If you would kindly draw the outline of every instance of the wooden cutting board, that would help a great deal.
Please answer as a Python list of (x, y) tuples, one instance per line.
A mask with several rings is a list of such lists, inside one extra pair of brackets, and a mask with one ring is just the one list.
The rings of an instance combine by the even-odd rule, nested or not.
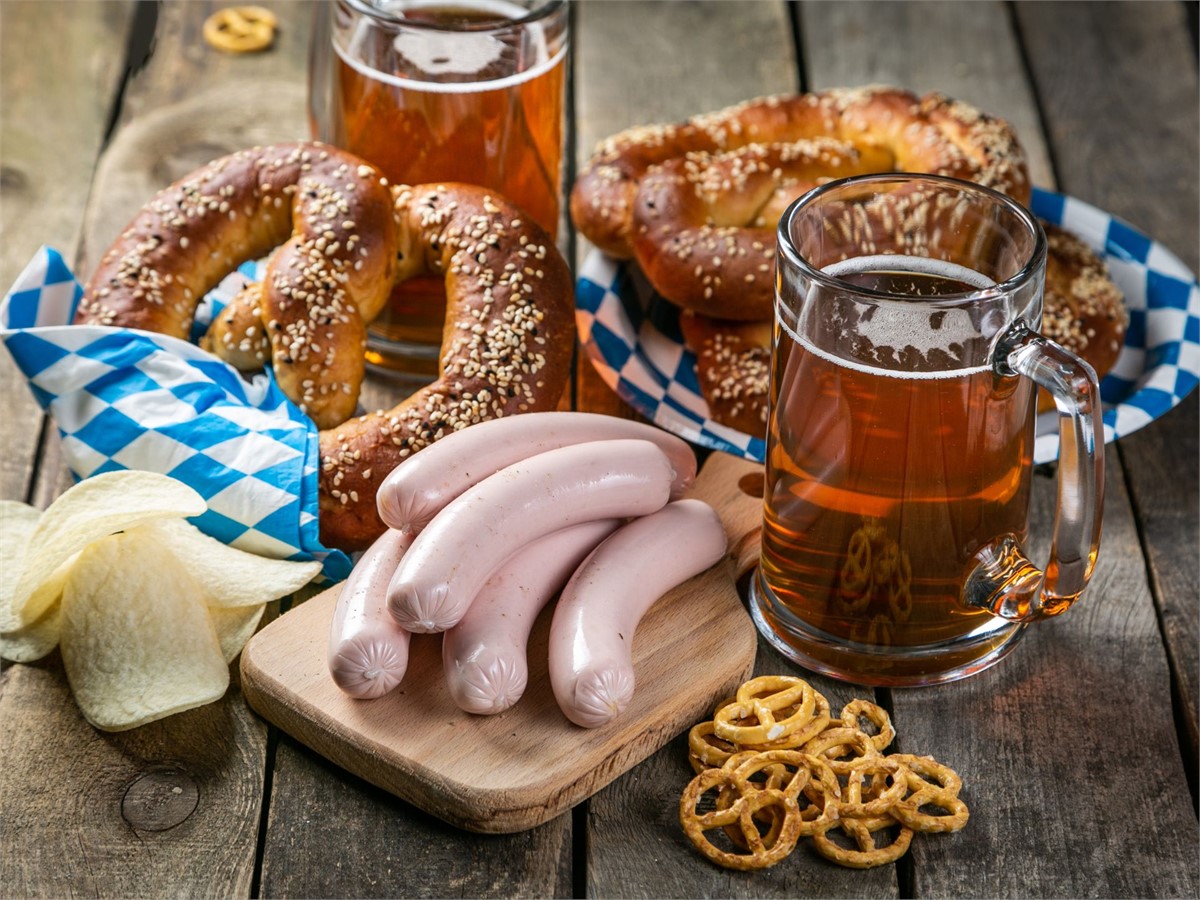
[(711, 712), (714, 702), (731, 694), (752, 673), (757, 642), (755, 629), (739, 598), (734, 581), (756, 558), (761, 515), (761, 466), (715, 453), (703, 468), (692, 495), (707, 501), (719, 511), (731, 541), (724, 561), (662, 597), (641, 622), (633, 646), (637, 690), (629, 709), (606, 727), (588, 730), (571, 724), (559, 711), (550, 689), (546, 660), (550, 607), (540, 616), (530, 640), (529, 686), (521, 700), (508, 712), (484, 718), (459, 711), (443, 683), (439, 635), (414, 635), (406, 678), (394, 692), (376, 700), (356, 701), (339, 692), (326, 667), (326, 639), (340, 585), (312, 599), (271, 623), (248, 643), (241, 656), (241, 686), (251, 706), (265, 718), (327, 758), (381, 788), (457, 826), (477, 832), (513, 832), (535, 827), (587, 798)]

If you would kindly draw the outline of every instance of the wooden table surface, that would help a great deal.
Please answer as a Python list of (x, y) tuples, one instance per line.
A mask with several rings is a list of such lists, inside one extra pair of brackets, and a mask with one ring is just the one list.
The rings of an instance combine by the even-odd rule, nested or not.
[[(235, 685), (219, 703), (122, 734), (97, 733), (76, 712), (57, 653), (33, 665), (5, 665), (0, 681), (0, 889), (9, 896), (512, 896), (1198, 896), (1197, 759), (1198, 627), (1197, 394), (1179, 408), (1109, 450), (1103, 547), (1089, 593), (1066, 617), (1032, 628), (1019, 650), (998, 667), (953, 686), (874, 692), (892, 710), (903, 750), (936, 755), (962, 772), (972, 816), (964, 832), (917, 839), (901, 862), (864, 872), (837, 868), (803, 848), (772, 870), (748, 875), (714, 868), (693, 853), (675, 821), (679, 793), (691, 775), (680, 738), (569, 813), (525, 834), (483, 837), (455, 830), (343, 772), (252, 714)], [(1029, 153), (1035, 184), (1060, 189), (1121, 217), (1170, 247), (1193, 271), (1199, 266), (1196, 6), (1177, 3), (607, 3), (585, 0), (574, 7), (568, 160), (578, 165), (601, 137), (634, 123), (669, 121), (764, 93), (880, 82), (948, 93), (1013, 121)], [(220, 3), (6, 2), (0, 3), (0, 284), (8, 285), (42, 242), (58, 247), (86, 275), (117, 230), (153, 191), (215, 156), (253, 143), (306, 137), (305, 76), (310, 7), (273, 3), (282, 25), (274, 50), (241, 58), (219, 54), (200, 39), (201, 22)], [(54, 435), (5, 353), (0, 355), (1, 495), (45, 506), (67, 483)], [(572, 394), (578, 408), (629, 414), (582, 360)], [(1033, 526), (1045, 532), (1052, 516), (1051, 476), (1039, 470)], [(871, 692), (813, 678), (836, 701)], [(791, 670), (763, 644), (759, 672)], [(567, 232), (563, 246), (578, 262), (589, 249)], [(371, 384), (366, 406), (392, 397), (387, 385)], [(196, 804), (140, 802), (183, 795)]]

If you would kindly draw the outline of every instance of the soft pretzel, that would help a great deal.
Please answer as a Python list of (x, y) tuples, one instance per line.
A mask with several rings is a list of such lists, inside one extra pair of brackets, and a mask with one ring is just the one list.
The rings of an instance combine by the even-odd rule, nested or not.
[(659, 293), (684, 307), (722, 318), (751, 319), (769, 316), (773, 284), (771, 274), (777, 217), (789, 201), (821, 182), (864, 172), (911, 171), (950, 175), (990, 186), (1026, 203), (1030, 185), (1024, 154), (1009, 124), (937, 93), (920, 98), (904, 90), (878, 86), (757, 99), (675, 125), (639, 127), (625, 131), (602, 143), (577, 180), (571, 198), (571, 214), (580, 231), (607, 254), (622, 258), (635, 257)]
[(200, 298), (239, 264), (272, 251), (259, 297), (276, 378), (282, 390), (322, 427), (330, 427), (353, 414), (364, 371), (365, 325), (385, 304), (395, 276), (396, 235), (391, 191), (379, 171), (348, 154), (319, 144), (295, 143), (253, 148), (218, 159), (164, 190), (142, 209), (106, 254), (86, 287), (76, 322), (141, 328), (186, 339)]
[(388, 411), (373, 412), (321, 433), (321, 535), (325, 543), (347, 549), (362, 549), (384, 530), (374, 498), (384, 476), (407, 457), (447, 434), (486, 419), (555, 408), (569, 379), (574, 333), (574, 304), (571, 272), (548, 235), (507, 201), (476, 186), (449, 184), (397, 189), (396, 207), (402, 257), (401, 278), (426, 273), (445, 275), (447, 306), (438, 379)]
[[(1083, 241), (1061, 228), (1043, 222), (1048, 241), (1048, 259), (1041, 333), (1087, 361), (1101, 379), (1113, 367), (1123, 345), (1129, 317), (1122, 293), (1111, 279), (1107, 266)], [(1039, 411), (1054, 410), (1054, 401), (1046, 391), (1039, 391)]]
[(688, 311), (679, 316), (685, 345), (696, 355), (697, 379), (711, 419), (750, 435), (761, 436), (766, 435), (771, 358), (772, 320), (761, 320), (746, 322), (714, 319)]
[[(293, 144), (258, 148), (219, 159), (156, 196), (122, 234), (89, 283), (76, 321), (145, 329), (186, 338), (199, 298), (240, 262), (264, 255), (283, 242), (267, 263), (265, 280), (244, 290), (214, 322), (206, 341), (214, 351), (248, 370), (259, 366), (268, 346), (278, 382), (320, 427), (320, 520), (323, 542), (349, 551), (364, 548), (385, 529), (374, 506), (376, 491), (388, 472), (408, 456), (445, 435), (482, 420), (555, 407), (569, 377), (574, 331), (572, 282), (568, 267), (546, 233), (506, 200), (479, 187), (457, 184), (389, 187), (378, 171), (356, 158), (319, 144)], [(448, 304), (438, 379), (393, 408), (345, 421), (355, 407), (362, 377), (365, 324), (378, 313), (396, 282), (421, 274), (444, 275)]]

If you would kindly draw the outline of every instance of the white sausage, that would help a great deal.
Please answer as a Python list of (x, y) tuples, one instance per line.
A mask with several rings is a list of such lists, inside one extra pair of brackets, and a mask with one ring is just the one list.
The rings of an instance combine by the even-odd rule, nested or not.
[(365, 551), (343, 586), (336, 605), (330, 631), (328, 649), (328, 665), (334, 681), (343, 692), (358, 699), (371, 699), (384, 695), (400, 683), (407, 669), (410, 637), (392, 618), (386, 605), (388, 583), (412, 541), (412, 536), (389, 529)]
[(513, 553), (540, 537), (584, 521), (645, 515), (667, 504), (674, 473), (667, 456), (654, 444), (644, 440), (612, 440), (578, 444), (548, 451), (507, 467), (483, 480), (447, 505), (416, 538), (393, 577), (388, 592), (388, 609), (404, 629), (415, 632), (442, 632), (457, 624), (486, 580)]
[(376, 496), (379, 516), (390, 528), (418, 531), (427, 525), (440, 509), (470, 487), (503, 468), (548, 450), (579, 443), (608, 439), (642, 439), (652, 441), (666, 453), (676, 474), (671, 496), (673, 500), (683, 496), (695, 480), (696, 457), (685, 441), (661, 429), (640, 422), (599, 414), (561, 411), (523, 414), (482, 422), (444, 437), (396, 467), (383, 482)]
[(549, 671), (552, 688), (560, 708), (571, 721), (588, 728), (604, 725), (625, 709), (633, 695), (634, 677), (631, 652), (634, 633), (642, 617), (659, 597), (679, 584), (715, 564), (725, 554), (727, 539), (719, 517), (708, 505), (698, 500), (681, 500), (621, 528), (597, 548), (580, 567), (562, 592), (552, 620), (549, 645)]
[(462, 710), (477, 714), (495, 714), (511, 708), (523, 694), (528, 680), (527, 647), (529, 635), (539, 611), (563, 586), (586, 556), (620, 525), (620, 520), (608, 519), (573, 526), (543, 537), (514, 554), (489, 578), (460, 622), (443, 635), (442, 649), (445, 678), (452, 697)]

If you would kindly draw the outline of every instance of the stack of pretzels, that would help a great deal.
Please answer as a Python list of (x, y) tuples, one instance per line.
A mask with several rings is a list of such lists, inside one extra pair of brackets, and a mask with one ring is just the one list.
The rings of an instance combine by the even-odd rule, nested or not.
[[(765, 426), (770, 327), (773, 297), (776, 225), (787, 204), (818, 184), (852, 175), (894, 171), (922, 172), (952, 176), (985, 185), (1027, 204), (1032, 193), (1025, 155), (1010, 124), (935, 92), (922, 97), (893, 87), (873, 86), (758, 99), (676, 124), (632, 128), (603, 141), (577, 179), (569, 204), (575, 225), (597, 247), (615, 258), (634, 259), (658, 293), (686, 311), (681, 321), (686, 342), (697, 353), (700, 381), (712, 418), (751, 434), (761, 434)], [(1065, 289), (1048, 292), (1046, 318), (1075, 339), (1075, 346), (1102, 375), (1111, 366), (1121, 346), (1127, 317), (1120, 294), (1108, 280), (1099, 261), (1051, 241), (1049, 280)]]
[[(220, 158), (161, 192), (139, 212), (104, 256), (86, 288), (76, 322), (139, 328), (185, 338), (201, 297), (241, 262), (270, 255), (263, 281), (247, 287), (213, 322), (203, 343), (241, 370), (255, 370), (270, 361), (280, 388), (321, 427), (320, 523), (325, 544), (351, 551), (364, 548), (384, 530), (374, 499), (385, 476), (406, 457), (441, 437), (476, 422), (527, 411), (553, 409), (568, 380), (574, 331), (572, 279), (550, 236), (501, 196), (467, 184), (391, 186), (376, 168), (349, 154), (317, 143), (293, 143), (254, 148)], [(426, 273), (445, 276), (447, 311), (438, 379), (391, 409), (352, 418), (363, 377), (366, 324), (379, 313), (397, 282)]]
[(963, 781), (954, 771), (929, 757), (895, 753), (882, 755), (896, 735), (886, 711), (867, 700), (852, 700), (834, 719), (827, 699), (804, 680), (793, 676), (759, 676), (742, 685), (735, 696), (717, 705), (713, 720), (698, 724), (688, 733), (689, 760), (697, 774), (682, 793), (679, 812), (682, 827), (697, 850), (708, 859), (727, 868), (749, 870), (770, 867), (790, 854), (800, 837), (811, 837), (818, 853), (837, 864), (855, 868), (868, 868), (892, 862), (906, 853), (915, 832), (944, 833), (963, 829), (970, 812), (959, 796)]

